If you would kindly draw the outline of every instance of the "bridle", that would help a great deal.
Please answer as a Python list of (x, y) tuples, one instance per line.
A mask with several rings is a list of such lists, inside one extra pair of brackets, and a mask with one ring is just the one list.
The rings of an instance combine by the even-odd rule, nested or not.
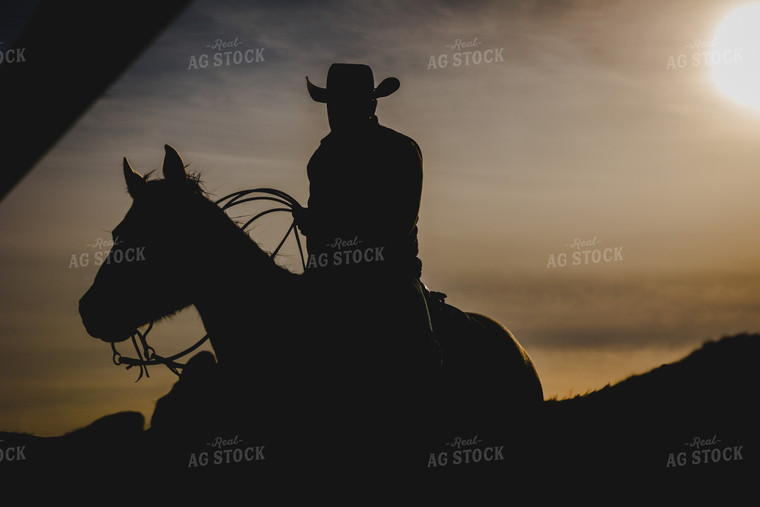
[(113, 361), (115, 365), (127, 365), (126, 370), (138, 365), (140, 370), (140, 374), (136, 382), (140, 380), (144, 375), (150, 377), (147, 366), (159, 365), (163, 365), (178, 376), (185, 364), (177, 362), (177, 360), (194, 351), (210, 338), (208, 333), (194, 344), (183, 351), (172, 356), (164, 357), (157, 354), (154, 348), (147, 343), (147, 335), (153, 326), (153, 322), (150, 322), (147, 329), (142, 333), (138, 330), (130, 337), (138, 357), (133, 358), (124, 356), (116, 350), (115, 342), (111, 343), (113, 354)]
[[(136, 353), (136, 357), (127, 357), (117, 351), (115, 342), (111, 342), (114, 364), (118, 366), (125, 365), (127, 370), (135, 366), (139, 368), (140, 372), (136, 382), (144, 376), (149, 377), (148, 366), (162, 365), (178, 376), (185, 364), (177, 361), (196, 350), (210, 338), (208, 334), (186, 349), (176, 354), (166, 357), (157, 354), (154, 348), (147, 343), (147, 336), (153, 327), (152, 321), (143, 333), (136, 329), (130, 337)], [(258, 188), (231, 193), (215, 202), (224, 211), (230, 208), (247, 202), (262, 201), (272, 201), (284, 206), (268, 209), (256, 214), (240, 227), (244, 230), (259, 218), (275, 212), (292, 212), (294, 208), (301, 207), (296, 199), (284, 192), (269, 188)], [(270, 254), (270, 258), (274, 258), (279, 252), (292, 232), (296, 241), (304, 270), (306, 265), (304, 252), (298, 232), (296, 220), (294, 219), (286, 233), (274, 251)]]

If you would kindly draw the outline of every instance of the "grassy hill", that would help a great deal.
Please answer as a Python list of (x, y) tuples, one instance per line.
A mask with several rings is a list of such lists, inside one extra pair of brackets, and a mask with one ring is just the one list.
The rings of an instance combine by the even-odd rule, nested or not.
[(552, 474), (561, 477), (602, 477), (618, 484), (656, 484), (669, 488), (680, 486), (699, 490), (706, 487), (725, 488), (727, 494), (754, 483), (760, 472), (757, 431), (760, 425), (757, 408), (760, 389), (760, 334), (742, 334), (707, 342), (684, 358), (587, 394), (567, 399), (547, 401), (542, 417), (547, 461)]
[[(430, 450), (422, 449), (418, 478), (436, 490), (444, 485), (475, 483), (482, 490), (505, 492), (516, 486), (537, 486), (536, 492), (549, 495), (561, 492), (564, 485), (594, 484), (593, 491), (585, 490), (585, 494), (626, 491), (629, 495), (663, 491), (678, 492), (682, 499), (710, 487), (729, 495), (741, 495), (760, 475), (757, 404), (760, 385), (760, 334), (743, 334), (708, 342), (682, 359), (584, 395), (566, 399), (546, 401), (536, 414), (510, 414), (501, 431), (487, 435), (492, 444), (501, 444), (504, 461), (431, 470), (426, 460)], [(16, 449), (25, 459), (12, 462), (0, 461), (0, 474), (9, 483), (37, 483), (40, 478), (58, 478), (69, 485), (80, 477), (99, 478), (101, 487), (110, 488), (114, 477), (148, 476), (161, 478), (153, 487), (161, 488), (173, 476), (160, 466), (161, 442), (152, 440), (143, 416), (132, 411), (107, 416), (86, 427), (56, 438), (42, 438), (31, 435), (0, 433), (0, 447)], [(186, 485), (198, 480), (229, 480), (233, 476), (250, 486), (267, 468), (208, 467), (206, 472), (185, 470), (186, 453), (178, 457), (181, 463), (174, 478)], [(367, 463), (348, 464), (380, 482), (393, 464), (383, 465), (367, 455)], [(362, 446), (361, 442), (326, 442), (325, 467), (329, 476), (330, 445)], [(472, 428), (486, 427), (485, 422), (474, 421)], [(274, 470), (266, 481), (281, 475)]]

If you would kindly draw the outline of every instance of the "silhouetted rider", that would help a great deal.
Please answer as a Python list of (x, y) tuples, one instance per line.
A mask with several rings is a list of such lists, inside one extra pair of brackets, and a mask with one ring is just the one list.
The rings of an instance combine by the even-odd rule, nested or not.
[(307, 82), (309, 92), (314, 101), (326, 103), (331, 133), (324, 138), (308, 164), (310, 187), (308, 210), (298, 213), (296, 217), (302, 231), (307, 237), (309, 269), (331, 272), (331, 276), (374, 272), (389, 276), (420, 279), (421, 263), (418, 257), (417, 226), (423, 180), (421, 151), (414, 140), (379, 124), (375, 112), (377, 98), (388, 96), (399, 88), (398, 79), (388, 78), (375, 88), (371, 69), (366, 65), (334, 64), (329, 70), (326, 90)]
[(305, 274), (324, 303), (335, 310), (334, 326), (356, 326), (352, 337), (345, 341), (372, 367), (392, 366), (401, 375), (419, 372), (419, 365), (431, 366), (441, 362), (432, 334), (423, 287), (420, 281), (422, 263), (418, 257), (417, 225), (423, 178), (421, 149), (413, 139), (379, 124), (375, 112), (378, 99), (394, 93), (400, 85), (396, 78), (386, 78), (376, 88), (371, 67), (357, 64), (333, 64), (329, 69), (326, 88), (317, 87), (307, 79), (308, 92), (314, 101), (326, 104), (331, 132), (323, 138), (307, 167), (310, 184), (308, 207), (294, 210), (296, 221), (307, 239), (308, 261)]

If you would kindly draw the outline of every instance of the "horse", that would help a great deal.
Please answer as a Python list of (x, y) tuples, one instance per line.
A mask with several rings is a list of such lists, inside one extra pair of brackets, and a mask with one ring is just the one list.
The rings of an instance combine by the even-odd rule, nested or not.
[[(372, 359), (373, 340), (385, 339), (375, 335), (363, 341), (362, 330), (340, 331), (340, 308), (328, 310), (306, 282), (306, 277), (280, 266), (206, 194), (197, 175), (189, 174), (178, 151), (166, 144), (161, 180), (138, 174), (124, 157), (123, 174), (132, 204), (122, 221), (112, 230), (113, 244), (109, 259), (127, 259), (131, 251), (133, 262), (103, 262), (92, 285), (78, 302), (84, 327), (91, 336), (112, 344), (134, 336), (138, 329), (194, 305), (210, 338), (215, 358), (204, 352), (189, 361), (173, 391), (189, 385), (206, 386), (205, 400), (213, 405), (203, 425), (204, 436), (221, 433), (220, 425), (235, 435), (235, 421), (242, 421), (261, 437), (292, 444), (298, 434), (303, 442), (325, 432), (348, 441), (377, 439), (379, 449), (407, 434), (404, 446), (424, 437), (440, 445), (445, 435), (499, 425), (505, 419), (518, 420), (527, 408), (540, 405), (543, 399), (540, 381), (529, 355), (507, 328), (484, 315), (460, 311), (439, 297), (430, 297), (430, 315), (443, 358), (433, 371), (425, 371), (423, 389), (402, 385), (385, 393), (386, 384), (372, 379), (380, 370), (390, 379), (395, 373), (394, 365), (376, 365)], [(176, 420), (157, 409), (172, 406), (169, 394), (156, 407), (151, 426), (165, 428), (165, 437), (192, 423)], [(200, 409), (188, 408), (184, 413), (198, 415)], [(190, 372), (190, 363), (202, 365)]]

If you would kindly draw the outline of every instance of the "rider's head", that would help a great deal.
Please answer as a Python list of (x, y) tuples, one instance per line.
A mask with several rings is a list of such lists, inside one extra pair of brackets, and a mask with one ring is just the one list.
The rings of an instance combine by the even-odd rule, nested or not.
[(377, 104), (376, 99), (353, 100), (349, 99), (340, 99), (327, 102), (327, 111), (329, 124), (332, 131), (346, 131), (360, 126), (374, 116)]
[(395, 78), (387, 78), (375, 89), (372, 70), (368, 66), (359, 64), (333, 64), (329, 69), (326, 88), (321, 88), (314, 85), (307, 79), (307, 88), (313, 100), (327, 104), (328, 118), (331, 130), (336, 131), (349, 130), (360, 126), (374, 116), (377, 105), (377, 98), (388, 96), (399, 88), (399, 81)]

